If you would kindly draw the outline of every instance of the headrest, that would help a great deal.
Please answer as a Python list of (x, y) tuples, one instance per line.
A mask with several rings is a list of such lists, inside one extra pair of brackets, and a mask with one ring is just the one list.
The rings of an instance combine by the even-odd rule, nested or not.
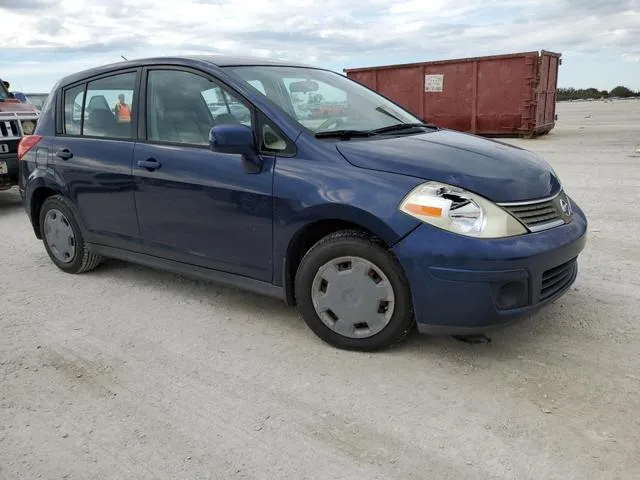
[(92, 96), (87, 106), (87, 110), (105, 110), (109, 111), (109, 105), (104, 95), (96, 95)]

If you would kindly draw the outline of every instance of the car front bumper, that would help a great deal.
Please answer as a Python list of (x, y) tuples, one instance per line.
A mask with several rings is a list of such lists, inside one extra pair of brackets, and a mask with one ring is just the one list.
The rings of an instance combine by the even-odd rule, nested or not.
[(503, 239), (477, 239), (447, 232), (428, 225), (421, 225), (392, 248), (403, 268), (410, 284), (418, 330), (426, 334), (452, 334), (463, 335), (483, 333), (529, 316), (544, 306), (562, 296), (575, 281), (577, 274), (577, 258), (586, 245), (587, 220), (581, 209), (572, 201), (574, 216), (570, 223), (541, 232)]

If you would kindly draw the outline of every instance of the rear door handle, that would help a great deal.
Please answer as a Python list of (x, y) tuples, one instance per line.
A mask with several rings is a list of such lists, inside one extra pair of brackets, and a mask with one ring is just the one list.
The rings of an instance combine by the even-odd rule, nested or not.
[(68, 149), (66, 148), (62, 148), (64, 149), (61, 149), (56, 152), (56, 156), (64, 160), (67, 160), (73, 157), (73, 153)]
[(161, 164), (156, 160), (152, 158), (145, 160), (141, 160), (137, 162), (138, 166), (145, 169), (149, 171), (154, 171), (160, 168)]

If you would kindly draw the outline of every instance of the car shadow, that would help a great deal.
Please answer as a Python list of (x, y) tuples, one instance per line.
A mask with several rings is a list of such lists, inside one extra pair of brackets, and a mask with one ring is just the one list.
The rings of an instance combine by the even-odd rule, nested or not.
[(198, 303), (210, 305), (212, 309), (216, 309), (223, 302), (226, 310), (231, 312), (242, 310), (242, 316), (261, 317), (270, 317), (270, 321), (279, 322), (282, 327), (306, 333), (308, 329), (300, 317), (296, 308), (287, 306), (281, 300), (249, 292), (238, 288), (228, 287), (211, 281), (196, 279), (153, 268), (113, 259), (106, 259), (96, 270), (92, 271), (90, 275), (116, 276), (120, 282), (130, 282), (133, 289), (137, 285), (169, 290), (171, 295), (175, 295), (186, 301), (192, 300)]
[(11, 213), (18, 209), (22, 208), (22, 204), (20, 195), (18, 189), (14, 187), (10, 189), (4, 190), (0, 190), (0, 215), (7, 213)]
[[(261, 295), (203, 280), (198, 280), (164, 271), (112, 259), (109, 259), (89, 275), (106, 276), (117, 275), (119, 282), (129, 282), (134, 288), (136, 285), (164, 289), (186, 301), (192, 300), (198, 303), (209, 304), (214, 311), (223, 303), (231, 318), (234, 311), (240, 312), (243, 317), (268, 318), (274, 328), (285, 329), (290, 334), (307, 338), (311, 336), (315, 338), (300, 316), (297, 308), (286, 306), (282, 301)], [(472, 344), (447, 336), (434, 336), (420, 335), (415, 327), (404, 341), (390, 348), (377, 353), (377, 355), (428, 357), (434, 356), (443, 361), (449, 361), (455, 364), (464, 364), (475, 359), (505, 361), (521, 359), (524, 351), (534, 351), (547, 345), (560, 335), (568, 334), (554, 319), (563, 312), (561, 306), (553, 304), (545, 307), (544, 312), (487, 334), (490, 342)], [(317, 342), (324, 344), (320, 339), (316, 338)]]
[[(546, 365), (548, 352), (560, 350), (563, 339), (572, 338), (578, 345), (587, 339), (588, 333), (561, 321), (566, 314), (565, 303), (567, 299), (560, 299), (527, 318), (486, 333), (487, 341), (479, 343), (471, 343), (449, 336), (435, 336), (421, 335), (414, 329), (404, 344), (399, 345), (398, 354), (406, 355), (408, 353), (418, 356), (435, 355), (442, 361), (448, 361), (452, 364), (468, 366), (475, 361), (486, 364), (493, 362), (502, 363), (522, 363), (523, 360), (540, 365)], [(570, 299), (568, 303), (580, 302), (578, 299)], [(390, 355), (395, 354), (394, 350), (390, 350)]]

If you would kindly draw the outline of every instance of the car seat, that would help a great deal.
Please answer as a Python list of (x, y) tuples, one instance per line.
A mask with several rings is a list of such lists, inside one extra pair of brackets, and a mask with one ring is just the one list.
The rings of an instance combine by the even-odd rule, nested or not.
[(209, 131), (206, 125), (202, 125), (198, 120), (195, 114), (187, 111), (165, 110), (158, 113), (158, 131), (160, 139), (164, 141), (194, 144), (207, 144)]
[(91, 114), (93, 111), (100, 110), (105, 110), (110, 111), (109, 105), (104, 95), (93, 95), (90, 99), (86, 107), (87, 114)]
[(174, 92), (158, 90), (156, 94), (152, 96), (150, 107), (155, 114), (152, 118), (149, 126), (152, 138), (164, 141), (181, 143), (200, 144), (207, 144), (210, 130), (212, 125), (199, 119), (197, 113), (197, 106), (191, 97), (187, 95), (178, 95)]
[(109, 109), (97, 109), (92, 111), (86, 120), (83, 135), (102, 136), (113, 137), (117, 136), (117, 128), (115, 116)]

